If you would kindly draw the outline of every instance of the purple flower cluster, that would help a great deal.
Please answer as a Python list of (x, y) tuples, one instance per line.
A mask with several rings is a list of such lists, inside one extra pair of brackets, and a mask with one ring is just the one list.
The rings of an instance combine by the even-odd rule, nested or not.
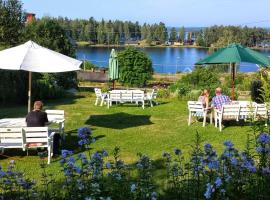
[(258, 145), (256, 149), (257, 152), (259, 153), (266, 154), (269, 158), (270, 156), (270, 135), (268, 134), (262, 133), (258, 136), (257, 141)]
[(265, 143), (270, 144), (270, 135), (265, 133), (261, 133), (258, 137), (257, 142), (260, 143)]
[(78, 139), (79, 139), (78, 143), (80, 146), (89, 145), (91, 143), (95, 142), (95, 139), (91, 137), (92, 135), (91, 129), (88, 127), (81, 127), (83, 128), (79, 128), (78, 131)]

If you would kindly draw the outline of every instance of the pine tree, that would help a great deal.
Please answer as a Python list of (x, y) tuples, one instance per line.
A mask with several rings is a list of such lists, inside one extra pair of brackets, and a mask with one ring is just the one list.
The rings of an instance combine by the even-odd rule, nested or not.
[(176, 42), (177, 40), (177, 32), (174, 26), (171, 30), (170, 35), (170, 41), (172, 42)]
[(181, 27), (179, 31), (179, 37), (181, 42), (184, 42), (185, 38), (185, 28), (183, 27)]

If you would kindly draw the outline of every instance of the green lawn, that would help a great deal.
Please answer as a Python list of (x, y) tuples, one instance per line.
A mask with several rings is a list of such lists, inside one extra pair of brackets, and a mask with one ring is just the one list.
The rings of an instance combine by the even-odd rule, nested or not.
[[(220, 152), (223, 148), (223, 141), (229, 139), (234, 143), (237, 148), (244, 149), (249, 129), (250, 131), (250, 126), (231, 125), (227, 127), (221, 132), (212, 125), (207, 124), (203, 129), (202, 122), (194, 122), (191, 126), (187, 126), (187, 109), (186, 102), (173, 99), (159, 100), (160, 104), (152, 108), (147, 106), (145, 110), (135, 105), (125, 105), (113, 106), (109, 109), (105, 106), (94, 106), (95, 99), (93, 93), (83, 92), (74, 97), (46, 102), (46, 108), (55, 109), (64, 109), (66, 113), (66, 121), (65, 128), (67, 135), (62, 148), (71, 149), (78, 152), (77, 139), (76, 132), (78, 127), (90, 126), (97, 141), (92, 145), (92, 151), (104, 149), (111, 153), (115, 146), (121, 147), (121, 157), (125, 162), (132, 163), (137, 159), (137, 153), (140, 152), (150, 156), (154, 160), (159, 160), (163, 151), (173, 151), (174, 147), (179, 147), (186, 155), (191, 150), (190, 146), (193, 142), (197, 131), (200, 133), (204, 141), (212, 144)], [(13, 159), (17, 160), (17, 168), (25, 172), (28, 177), (39, 179), (41, 170), (39, 166), (40, 161), (34, 150), (29, 157), (23, 151), (8, 151), (5, 153), (13, 158), (8, 158), (0, 156), (0, 165), (6, 166), (9, 160)], [(0, 118), (7, 117), (21, 117), (26, 115), (26, 106), (15, 107), (0, 108)], [(58, 176), (59, 172), (59, 158), (54, 160), (48, 167), (48, 170)]]

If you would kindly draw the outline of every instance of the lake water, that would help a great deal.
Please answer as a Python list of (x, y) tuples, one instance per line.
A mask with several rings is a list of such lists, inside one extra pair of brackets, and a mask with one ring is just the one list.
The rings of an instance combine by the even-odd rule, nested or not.
[[(209, 54), (207, 49), (193, 48), (174, 48), (170, 47), (164, 48), (147, 48), (138, 48), (147, 53), (152, 60), (154, 71), (158, 73), (174, 73), (177, 71), (186, 72), (192, 70), (195, 63)], [(112, 48), (104, 47), (86, 47), (82, 48), (78, 48), (76, 53), (77, 59), (84, 60), (89, 60), (94, 64), (100, 67), (107, 67), (110, 53)], [(257, 66), (253, 64), (246, 63), (242, 63), (239, 68), (239, 71), (244, 72), (253, 72), (258, 70)], [(260, 52), (270, 57), (270, 50), (261, 50)], [(114, 48), (118, 51), (123, 50), (123, 48)]]

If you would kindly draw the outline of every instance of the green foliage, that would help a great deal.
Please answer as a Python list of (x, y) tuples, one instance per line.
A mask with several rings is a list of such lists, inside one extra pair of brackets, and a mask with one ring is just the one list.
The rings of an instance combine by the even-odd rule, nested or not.
[[(33, 101), (43, 99), (41, 100), (60, 98), (61, 96), (61, 98), (65, 96), (65, 92), (62, 88), (55, 84), (56, 83), (55, 78), (52, 74), (34, 74), (36, 75), (34, 79), (32, 87), (34, 88), (32, 91), (32, 99)], [(39, 76), (41, 78), (36, 78)]]
[(133, 48), (128, 48), (118, 53), (119, 69), (120, 77), (119, 81), (123, 84), (130, 86), (134, 86), (141, 87), (145, 85), (146, 85), (147, 81), (151, 79), (153, 73), (152, 62), (148, 56), (143, 52), (137, 49)]
[[(235, 88), (236, 88), (241, 91), (249, 91), (251, 87), (251, 83), (254, 78), (254, 76), (253, 75), (249, 75), (245, 73), (243, 73), (237, 72), (235, 80)], [(231, 75), (230, 73), (228, 74), (224, 74), (225, 81), (224, 83), (224, 87), (231, 88), (232, 86), (232, 82)]]
[(171, 30), (170, 35), (170, 41), (172, 42), (176, 42), (178, 38), (177, 37), (177, 32), (175, 27), (174, 26)]
[(251, 95), (252, 101), (254, 101), (258, 103), (261, 103), (262, 102), (261, 98), (262, 92), (261, 93), (262, 85), (262, 81), (258, 79), (254, 80), (253, 80), (251, 84)]
[(179, 98), (182, 99), (187, 96), (190, 92), (191, 90), (191, 86), (190, 88), (189, 84), (182, 83), (181, 81), (177, 81), (177, 82), (169, 87), (169, 89), (172, 93), (176, 93)]
[(170, 96), (170, 91), (169, 90), (164, 88), (160, 88), (158, 91), (157, 96), (159, 98), (169, 98)]
[(92, 63), (89, 61), (85, 61), (87, 60), (83, 61), (83, 63), (80, 67), (81, 69), (86, 70), (91, 70), (96, 68), (96, 66)]
[(215, 88), (221, 85), (217, 72), (214, 71), (209, 68), (200, 66), (196, 66), (194, 70), (190, 73), (182, 77), (182, 78), (180, 81), (185, 84), (189, 85), (193, 88), (198, 89), (209, 88)]
[(261, 89), (259, 89), (260, 94), (261, 92), (260, 96), (260, 99), (261, 101), (269, 104), (270, 102), (270, 82), (269, 77), (263, 77), (262, 75), (261, 80), (262, 84)]
[(1, 81), (0, 87), (0, 91), (1, 95), (0, 96), (0, 102), (4, 104), (13, 102), (20, 103), (26, 102), (27, 98), (27, 91), (28, 85), (27, 87), (28, 79), (28, 73), (24, 71), (16, 71), (0, 70), (0, 83)]
[(0, 44), (1, 44), (5, 46), (13, 46), (19, 43), (22, 39), (22, 33), (24, 26), (25, 18), (22, 6), (22, 2), (18, 0), (0, 0)]
[(184, 42), (185, 38), (185, 28), (183, 27), (181, 27), (179, 31), (179, 38), (181, 42)]
[(213, 46), (216, 47), (222, 47), (227, 45), (231, 43), (241, 43), (242, 45), (249, 46), (255, 46), (259, 43), (263, 41), (267, 38), (267, 30), (262, 28), (258, 28), (254, 27), (254, 28), (235, 26), (213, 26), (204, 29), (202, 34), (201, 35), (203, 41), (200, 41), (200, 43), (207, 47)]

